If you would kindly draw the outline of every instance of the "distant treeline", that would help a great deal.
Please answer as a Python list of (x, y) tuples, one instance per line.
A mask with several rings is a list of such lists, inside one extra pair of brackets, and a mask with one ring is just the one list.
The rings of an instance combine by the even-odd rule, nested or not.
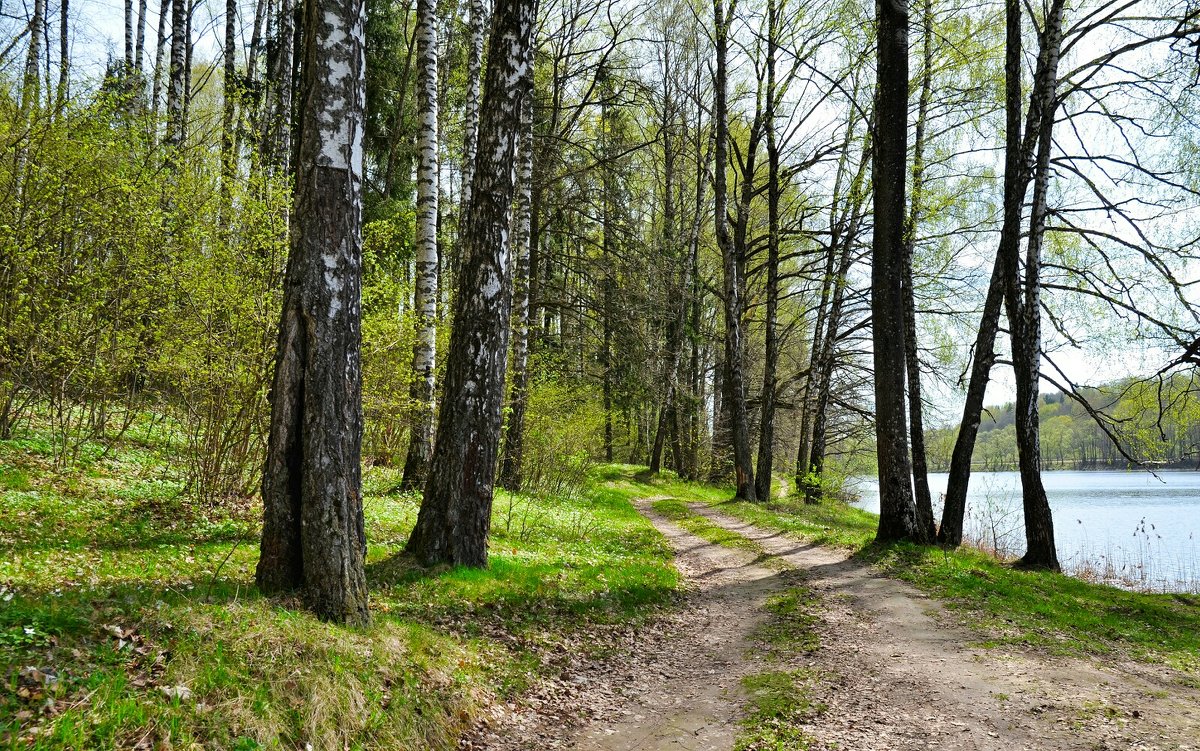
[[(1042, 459), (1044, 469), (1123, 469), (1145, 464), (1167, 468), (1200, 469), (1200, 395), (1194, 375), (1181, 375), (1169, 379), (1127, 380), (1095, 388), (1080, 387), (1074, 395), (1057, 392), (1042, 395), (1039, 404)], [(972, 464), (976, 470), (991, 471), (1014, 470), (1017, 466), (1014, 405), (1010, 403), (984, 410)], [(948, 471), (958, 425), (928, 431), (929, 462), (931, 471)]]

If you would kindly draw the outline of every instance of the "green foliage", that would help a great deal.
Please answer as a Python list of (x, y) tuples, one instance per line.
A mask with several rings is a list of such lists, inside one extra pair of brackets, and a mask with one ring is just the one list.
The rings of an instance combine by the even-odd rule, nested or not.
[[(1117, 446), (1140, 462), (1154, 466), (1193, 468), (1200, 448), (1200, 406), (1194, 374), (1182, 373), (1161, 379), (1119, 381), (1100, 388), (1081, 388), (1080, 395), (1102, 420), (1103, 428), (1082, 404), (1062, 393), (1042, 394), (1039, 406), (1043, 466), (1048, 468), (1083, 469), (1104, 467), (1128, 468), (1132, 465)], [(987, 408), (982, 416), (972, 464), (984, 470), (1015, 469), (1017, 458), (1013, 404)], [(958, 428), (954, 427), (928, 431), (929, 456), (932, 470), (947, 469)]]
[(547, 360), (536, 360), (525, 425), (522, 471), (524, 488), (532, 493), (553, 496), (576, 496), (584, 489), (589, 472), (603, 451), (602, 441), (604, 416), (595, 388), (550, 371)]
[(86, 460), (97, 445), (102, 452), (131, 427), (146, 406), (154, 403), (164, 418), (178, 423), (190, 492), (203, 501), (247, 495), (260, 464), (266, 391), (264, 378), (274, 349), (278, 281), (286, 253), (284, 219), (290, 198), (283, 186), (258, 177), (221, 188), (216, 154), (198, 149), (184, 159), (170, 158), (156, 143), (157, 123), (126, 98), (103, 88), (95, 97), (68, 104), (60, 112), (38, 111), (31, 115), (30, 138), (19, 140), (23, 126), (21, 113), (0, 110), (0, 141), (16, 149), (19, 158), (0, 165), (0, 188), (19, 199), (0, 205), (0, 438), (29, 434), (34, 418), (53, 427), (45, 434), (56, 465)]

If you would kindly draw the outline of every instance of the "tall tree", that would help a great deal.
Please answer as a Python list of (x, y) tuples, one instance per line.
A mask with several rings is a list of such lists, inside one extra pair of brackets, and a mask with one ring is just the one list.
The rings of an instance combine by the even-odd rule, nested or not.
[(730, 418), (729, 431), (733, 451), (736, 493), (737, 499), (756, 501), (754, 475), (750, 448), (744, 360), (741, 265), (728, 222), (728, 189), (726, 176), (729, 157), (728, 48), (730, 25), (736, 4), (735, 0), (727, 8), (723, 0), (714, 0), (715, 57), (714, 88), (715, 172), (714, 176), (715, 232), (722, 256), (724, 280), (724, 397)]
[[(531, 239), (533, 160), (533, 99), (531, 86), (522, 108), (520, 128), (517, 193), (514, 221), (514, 254), (515, 258), (512, 360), (512, 383), (508, 423), (504, 436), (500, 477), (501, 485), (512, 492), (520, 491), (523, 482), (522, 465), (524, 449), (524, 427), (529, 394), (531, 263)], [(533, 46), (531, 45), (528, 71), (533, 71)]]
[(301, 588), (308, 606), (322, 619), (361, 624), (369, 620), (364, 566), (366, 550), (360, 471), (362, 423), (360, 350), (361, 230), (364, 109), (364, 38), (365, 8), (363, 0), (312, 0), (305, 5), (300, 146), (290, 250), (271, 399), (271, 420), (263, 482), (264, 521), (256, 582), (265, 593)]
[(777, 92), (776, 63), (780, 17), (782, 10), (774, 0), (767, 0), (766, 107), (764, 114), (768, 162), (767, 192), (768, 204), (767, 270), (765, 324), (765, 343), (759, 444), (756, 472), (756, 496), (763, 500), (771, 500), (777, 388), (776, 377), (779, 354), (777, 323), (779, 300), (780, 232), (780, 203), (781, 199), (780, 160), (776, 118)]
[(439, 415), (437, 437), (421, 510), (405, 550), (426, 564), (446, 562), (483, 567), (487, 562), (487, 547), (507, 363), (512, 295), (508, 245), (509, 211), (514, 193), (514, 163), (524, 97), (530, 96), (528, 56), (535, 16), (535, 0), (498, 0), (493, 16), (472, 195), (463, 234), (463, 263), (447, 362), (443, 399)]
[[(235, 131), (239, 85), (237, 81), (236, 58), (237, 11), (238, 7), (237, 0), (226, 0), (223, 60), (224, 64), (221, 155), (222, 159), (222, 188), (228, 204), (232, 185), (237, 173), (237, 164), (235, 150)], [(139, 42), (138, 55), (141, 52)], [(140, 58), (136, 64), (140, 65)]]
[[(1020, 254), (1021, 228), (1026, 196), (1033, 174), (1038, 135), (1041, 131), (1042, 91), (1046, 85), (1057, 87), (1055, 75), (1046, 71), (1051, 59), (1046, 53), (1039, 54), (1034, 75), (1035, 85), (1030, 94), (1031, 105), (1023, 115), (1021, 8), (1006, 0), (1005, 78), (1005, 163), (1002, 224), (996, 256), (973, 349), (974, 357), (959, 429), (952, 453), (942, 517), (937, 539), (940, 544), (955, 546), (961, 543), (972, 460), (991, 369), (996, 359), (995, 346), (1001, 310), (1006, 301), (1009, 280), (1016, 278)], [(1058, 16), (1060, 26), (1062, 9), (1059, 4)], [(1057, 52), (1054, 59), (1057, 68)]]
[[(139, 0), (138, 6), (136, 39), (134, 59), (134, 70), (140, 79), (143, 73), (145, 44), (145, 35), (147, 16), (147, 0)], [(139, 86), (144, 86), (144, 81), (139, 80)], [(141, 94), (144, 96), (144, 89)]]
[(473, 180), (479, 119), (479, 100), (481, 76), (482, 56), (485, 37), (485, 23), (487, 19), (487, 9), (483, 0), (469, 0), (469, 40), (463, 120), (464, 141), (463, 150), (461, 201), (460, 208), (460, 222), (464, 222), (471, 200), (471, 191)]
[(932, 94), (933, 36), (933, 17), (932, 0), (922, 0), (922, 66), (916, 123), (914, 130), (914, 152), (911, 173), (911, 188), (908, 217), (905, 224), (902, 271), (905, 354), (908, 391), (907, 395), (912, 458), (913, 485), (919, 521), (930, 540), (936, 535), (929, 484), (925, 446), (922, 396), (917, 331), (913, 263), (918, 225), (922, 212), (926, 173), (925, 153), (929, 111)]
[(903, 264), (909, 70), (908, 59), (908, 0), (877, 0), (877, 81), (873, 167), (874, 226), (872, 244), (872, 329), (877, 453), (880, 494), (880, 518), (876, 538), (881, 541), (907, 540), (927, 541), (926, 530), (920, 525), (913, 497), (905, 412), (905, 356), (901, 273)]
[(39, 103), (41, 90), (41, 76), (38, 68), (42, 58), (42, 46), (45, 34), (46, 22), (46, 0), (34, 0), (33, 9), (28, 28), (29, 40), (21, 89), (20, 103), (22, 111), (27, 114)]
[(187, 72), (186, 67), (187, 49), (189, 45), (187, 0), (171, 0), (170, 41), (170, 48), (166, 111), (167, 119), (165, 142), (169, 147), (179, 148), (185, 140), (185, 109)]
[[(1041, 477), (1041, 456), (1038, 413), (1041, 348), (1040, 266), (1047, 211), (1047, 195), (1054, 120), (1057, 105), (1058, 66), (1062, 44), (1064, 0), (1051, 0), (1041, 31), (1039, 57), (1030, 108), (1031, 120), (1036, 123), (1036, 160), (1033, 166), (1033, 194), (1023, 273), (1016, 244), (1009, 245), (1000, 260), (1004, 263), (1006, 313), (1009, 321), (1011, 346), (1016, 385), (1015, 422), (1026, 534), (1026, 551), (1020, 562), (1023, 566), (1059, 570), (1051, 512)], [(1022, 9), (1018, 0), (1006, 0), (1006, 24), (1009, 30), (1009, 41), (1020, 38), (1020, 16)]]
[(402, 483), (402, 489), (409, 490), (424, 487), (433, 440), (433, 425), (438, 289), (438, 226), (439, 180), (438, 135), (439, 131), (437, 9), (435, 0), (417, 0), (417, 31), (418, 149), (416, 239), (415, 245), (416, 263), (414, 300), (417, 334), (413, 349), (413, 380), (411, 394), (415, 407)]

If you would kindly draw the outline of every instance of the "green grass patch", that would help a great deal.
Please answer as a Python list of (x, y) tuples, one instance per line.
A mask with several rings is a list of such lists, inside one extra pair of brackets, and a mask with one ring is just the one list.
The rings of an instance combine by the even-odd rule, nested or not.
[(768, 598), (765, 606), (772, 617), (755, 632), (754, 638), (773, 658), (786, 659), (801, 653), (813, 652), (821, 645), (815, 627), (820, 618), (815, 614), (821, 605), (812, 590), (800, 583)]
[(395, 493), (399, 472), (375, 466), (364, 474), (364, 497), (373, 624), (363, 629), (318, 623), (294, 600), (264, 600), (253, 586), (260, 509), (248, 500), (208, 506), (190, 500), (176, 471), (179, 442), (158, 422), (105, 453), (88, 452), (84, 461), (55, 464), (36, 434), (0, 444), (0, 749), (50, 749), (162, 747), (363, 749), (376, 748), (450, 749), (486, 702), (515, 697), (540, 675), (562, 669), (564, 654), (608, 649), (610, 632), (646, 619), (674, 600), (679, 584), (668, 543), (633, 507), (631, 499), (656, 491), (635, 477), (636, 468), (602, 467), (588, 490), (574, 498), (538, 498), (498, 493), (493, 511), (489, 569), (421, 569), (399, 556), (419, 509), (419, 498)]
[(805, 504), (801, 497), (774, 498), (770, 503), (760, 504), (741, 501), (728, 501), (711, 505), (722, 512), (766, 529), (781, 531), (800, 536), (811, 542), (845, 548), (857, 549), (873, 540), (878, 520), (877, 516), (836, 499), (827, 499), (818, 504)]
[(709, 542), (725, 547), (748, 551), (765, 557), (766, 554), (762, 547), (736, 532), (725, 529), (690, 509), (685, 501), (675, 498), (656, 500), (652, 505), (655, 510), (685, 530)]
[(825, 706), (812, 700), (811, 691), (818, 677), (810, 670), (781, 670), (753, 674), (742, 679), (742, 685), (748, 696), (747, 714), (742, 723), (742, 729), (735, 744), (735, 751), (801, 751), (810, 747), (812, 740), (801, 728), (802, 723), (825, 711)]

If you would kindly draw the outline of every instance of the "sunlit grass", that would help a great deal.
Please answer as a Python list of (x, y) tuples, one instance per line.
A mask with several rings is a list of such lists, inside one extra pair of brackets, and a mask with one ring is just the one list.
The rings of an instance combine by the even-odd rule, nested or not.
[(535, 498), (499, 493), (494, 507), (489, 569), (422, 569), (399, 555), (417, 515), (418, 497), (394, 493), (400, 473), (388, 468), (368, 468), (363, 482), (373, 625), (359, 630), (318, 623), (294, 600), (264, 600), (253, 587), (260, 510), (247, 500), (206, 507), (189, 499), (173, 466), (178, 445), (161, 423), (153, 423), (107, 454), (84, 447), (76, 461), (58, 466), (43, 434), (0, 443), (0, 687), (0, 748), (68, 749), (134, 747), (281, 748), (354, 748), (449, 749), (485, 703), (515, 696), (544, 672), (559, 669), (549, 657), (566, 642), (575, 651), (606, 650), (603, 629), (641, 621), (672, 601), (679, 584), (668, 544), (629, 502), (648, 489), (626, 468), (605, 468), (590, 489), (574, 498)]

